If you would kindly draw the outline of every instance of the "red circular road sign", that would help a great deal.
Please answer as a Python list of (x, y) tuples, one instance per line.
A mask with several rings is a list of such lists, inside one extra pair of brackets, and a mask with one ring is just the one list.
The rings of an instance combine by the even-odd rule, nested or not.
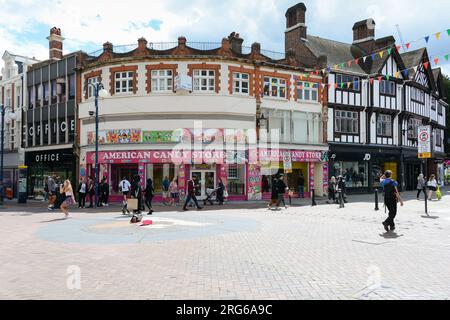
[(425, 132), (421, 132), (419, 136), (419, 138), (422, 142), (426, 142), (429, 141), (429, 136), (428, 132), (424, 131)]

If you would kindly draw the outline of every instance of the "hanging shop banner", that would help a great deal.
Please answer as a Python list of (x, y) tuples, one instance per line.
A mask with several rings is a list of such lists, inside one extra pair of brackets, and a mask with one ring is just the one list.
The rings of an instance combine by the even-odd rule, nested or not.
[(255, 200), (261, 200), (262, 198), (261, 186), (262, 184), (262, 177), (260, 169), (260, 167), (252, 164), (248, 166), (248, 200), (252, 201)]
[(290, 151), (286, 151), (284, 152), (283, 153), (283, 162), (284, 172), (287, 173), (292, 173), (292, 162), (291, 153)]
[(421, 159), (427, 159), (432, 157), (431, 146), (431, 127), (429, 126), (420, 126), (418, 129), (418, 157)]

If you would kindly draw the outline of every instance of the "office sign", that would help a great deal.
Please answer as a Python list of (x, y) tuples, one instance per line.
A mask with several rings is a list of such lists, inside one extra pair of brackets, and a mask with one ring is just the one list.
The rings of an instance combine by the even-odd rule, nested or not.
[(431, 146), (431, 127), (429, 126), (420, 126), (418, 130), (418, 157), (421, 159), (427, 159), (432, 157)]

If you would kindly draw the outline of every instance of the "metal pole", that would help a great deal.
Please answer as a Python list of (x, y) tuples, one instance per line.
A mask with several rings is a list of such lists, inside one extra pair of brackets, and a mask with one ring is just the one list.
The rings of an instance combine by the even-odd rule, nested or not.
[(3, 185), (4, 155), (4, 125), (5, 111), (6, 107), (3, 105), (1, 105), (1, 137), (0, 146), (1, 144), (0, 161), (0, 205), (3, 205)]
[(99, 121), (98, 108), (99, 88), (100, 88), (99, 84), (96, 84), (95, 91), (95, 113), (96, 129), (95, 158), (95, 180), (94, 184), (95, 188), (95, 207), (98, 207), (99, 191), (99, 182), (98, 184), (99, 175), (98, 152), (98, 141)]
[(379, 199), (378, 194), (378, 190), (376, 187), (375, 192), (375, 211), (379, 211)]
[(428, 194), (425, 190), (425, 212), (428, 216)]

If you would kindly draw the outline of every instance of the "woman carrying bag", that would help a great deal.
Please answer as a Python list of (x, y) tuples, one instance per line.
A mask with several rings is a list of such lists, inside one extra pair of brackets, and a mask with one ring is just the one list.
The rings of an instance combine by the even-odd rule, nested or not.
[(431, 201), (433, 196), (433, 192), (436, 192), (437, 190), (437, 182), (434, 174), (432, 174), (428, 182), (428, 190), (429, 188), (428, 196), (428, 200)]

